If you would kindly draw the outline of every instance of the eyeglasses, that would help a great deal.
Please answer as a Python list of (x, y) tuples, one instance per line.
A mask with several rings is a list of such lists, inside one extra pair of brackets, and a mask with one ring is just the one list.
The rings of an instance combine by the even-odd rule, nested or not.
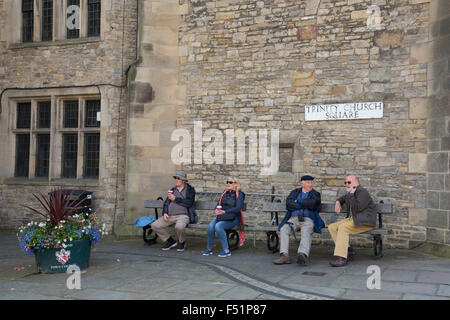
[(232, 181), (226, 181), (226, 184), (233, 184), (236, 182)]
[(182, 179), (178, 177), (174, 177), (175, 180), (182, 180)]
[(353, 182), (349, 181), (345, 181), (344, 183), (345, 185), (349, 185)]

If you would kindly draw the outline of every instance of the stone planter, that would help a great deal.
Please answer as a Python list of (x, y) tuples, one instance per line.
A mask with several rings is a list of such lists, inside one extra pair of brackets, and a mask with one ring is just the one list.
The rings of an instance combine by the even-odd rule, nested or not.
[(65, 273), (70, 265), (76, 265), (81, 270), (86, 269), (89, 265), (91, 246), (90, 240), (86, 239), (71, 241), (65, 249), (60, 248), (46, 249), (38, 250), (34, 252), (37, 269), (37, 272), (48, 273)]

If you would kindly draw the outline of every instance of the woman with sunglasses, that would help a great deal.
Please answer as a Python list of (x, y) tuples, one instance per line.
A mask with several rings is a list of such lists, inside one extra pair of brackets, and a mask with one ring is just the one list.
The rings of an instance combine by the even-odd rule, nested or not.
[(245, 194), (240, 189), (240, 184), (237, 178), (229, 177), (226, 182), (226, 189), (221, 196), (215, 211), (216, 218), (209, 224), (207, 232), (207, 249), (203, 253), (203, 255), (208, 256), (213, 254), (212, 249), (216, 232), (221, 242), (223, 251), (219, 253), (218, 257), (226, 257), (231, 256), (228, 244), (226, 230), (233, 228), (235, 226), (240, 224), (242, 218), (241, 213), (244, 204)]

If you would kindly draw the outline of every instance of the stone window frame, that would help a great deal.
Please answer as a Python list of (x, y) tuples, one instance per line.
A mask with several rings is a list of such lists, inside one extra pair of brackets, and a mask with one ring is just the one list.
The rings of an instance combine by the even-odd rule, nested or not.
[(68, 43), (99, 41), (103, 38), (103, 33), (105, 29), (105, 7), (112, 0), (101, 0), (100, 13), (100, 36), (88, 36), (88, 0), (80, 0), (80, 30), (78, 38), (67, 38), (66, 16), (67, 0), (53, 0), (53, 36), (51, 41), (41, 41), (42, 33), (41, 27), (42, 21), (41, 13), (42, 9), (42, 0), (34, 0), (34, 14), (33, 41), (27, 42), (22, 41), (22, 0), (5, 0), (5, 7), (9, 11), (8, 18), (9, 39), (8, 40), (9, 46), (13, 48), (18, 47), (30, 47), (44, 45), (54, 45)]
[[(100, 156), (99, 163), (99, 175), (95, 178), (84, 178), (84, 135), (90, 133), (96, 133), (100, 135), (100, 147), (99, 154), (102, 155), (104, 133), (102, 133), (102, 121), (99, 127), (85, 127), (84, 124), (86, 100), (100, 100), (100, 113), (105, 112), (104, 109), (105, 100), (101, 98), (101, 94), (95, 89), (90, 88), (86, 88), (78, 93), (76, 89), (56, 89), (42, 90), (41, 94), (32, 91), (20, 90), (19, 92), (9, 93), (6, 99), (9, 111), (8, 118), (9, 146), (9, 151), (11, 162), (8, 167), (7, 174), (7, 182), (17, 182), (17, 180), (22, 180), (26, 183), (36, 181), (48, 181), (45, 183), (57, 181), (72, 183), (78, 181), (90, 181), (97, 185), (103, 175), (102, 171), (103, 161)], [(62, 178), (62, 146), (63, 134), (74, 133), (78, 134), (77, 159), (77, 173), (76, 178)], [(30, 133), (30, 149), (28, 177), (15, 177), (16, 157), (16, 134)], [(37, 153), (36, 146), (38, 134), (50, 134), (49, 176), (44, 178), (35, 176), (36, 170), (36, 159)], [(66, 100), (79, 100), (79, 107), (78, 128), (63, 128), (63, 105)], [(31, 125), (30, 129), (16, 129), (17, 113), (17, 105), (24, 102), (31, 102)], [(51, 119), (50, 128), (46, 128), (42, 129), (37, 127), (37, 108), (40, 101), (51, 101)]]

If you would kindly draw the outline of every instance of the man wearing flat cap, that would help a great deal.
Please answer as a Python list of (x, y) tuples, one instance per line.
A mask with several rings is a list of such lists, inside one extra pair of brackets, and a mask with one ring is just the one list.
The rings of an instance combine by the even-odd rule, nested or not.
[(289, 254), (289, 236), (292, 232), (295, 238), (295, 231), (301, 230), (301, 238), (297, 253), (297, 263), (301, 265), (307, 265), (312, 241), (312, 236), (313, 232), (321, 233), (321, 229), (325, 225), (319, 215), (319, 211), (321, 203), (321, 197), (320, 193), (313, 189), (313, 177), (309, 175), (305, 175), (301, 177), (302, 187), (293, 190), (286, 199), (286, 207), (287, 211), (286, 215), (280, 224), (278, 229), (280, 232), (280, 257), (272, 262), (278, 265), (292, 263)]
[(163, 216), (153, 222), (151, 226), (159, 238), (165, 243), (161, 250), (169, 250), (177, 245), (177, 243), (169, 234), (166, 230), (167, 227), (175, 225), (175, 229), (178, 239), (178, 244), (177, 251), (184, 251), (185, 247), (185, 229), (187, 224), (197, 222), (192, 220), (196, 218), (194, 205), (195, 201), (195, 189), (187, 183), (188, 180), (185, 171), (178, 171), (173, 177), (175, 180), (175, 186), (169, 190), (163, 206)]

